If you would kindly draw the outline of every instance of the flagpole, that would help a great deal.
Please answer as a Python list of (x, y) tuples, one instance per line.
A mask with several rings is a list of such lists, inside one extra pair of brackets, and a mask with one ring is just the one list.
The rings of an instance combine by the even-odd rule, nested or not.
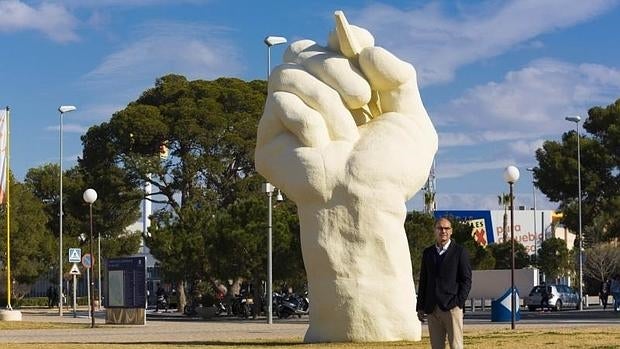
[(10, 143), (10, 133), (9, 120), (10, 106), (5, 106), (3, 119), (0, 123), (0, 134), (4, 144), (0, 144), (0, 154), (3, 154), (0, 164), (0, 178), (4, 176), (4, 179), (0, 179), (0, 189), (3, 185), (4, 192), (0, 191), (0, 203), (6, 203), (6, 211), (7, 249), (6, 257), (7, 273), (7, 304), (6, 309), (0, 310), (0, 321), (22, 321), (22, 313), (18, 310), (13, 310), (11, 304), (11, 288), (12, 282), (10, 260), (11, 262), (10, 251), (10, 191), (9, 187), (10, 181), (9, 177), (10, 175), (9, 147)]
[(9, 122), (10, 118), (10, 107), (6, 105), (6, 128), (7, 132), (6, 137), (6, 177), (5, 181), (6, 195), (6, 209), (7, 253), (7, 309), (12, 310), (11, 301), (11, 273), (10, 240), (10, 187), (9, 189), (10, 182), (9, 178), (10, 174), (10, 159), (9, 155), (10, 135), (10, 126)]

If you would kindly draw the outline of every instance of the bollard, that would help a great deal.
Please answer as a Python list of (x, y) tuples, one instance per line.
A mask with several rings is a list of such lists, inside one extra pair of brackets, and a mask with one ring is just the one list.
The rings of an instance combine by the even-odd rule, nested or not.
[(585, 297), (585, 307), (588, 308), (589, 306), (589, 295), (586, 294)]
[(481, 311), (485, 311), (485, 299), (483, 298), (481, 298)]
[(470, 298), (469, 300), (470, 302), (470, 306), (471, 312), (475, 312), (475, 300), (474, 298)]

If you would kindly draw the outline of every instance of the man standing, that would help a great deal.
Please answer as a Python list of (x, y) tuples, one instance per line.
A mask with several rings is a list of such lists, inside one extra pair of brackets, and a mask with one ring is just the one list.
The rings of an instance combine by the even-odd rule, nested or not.
[(610, 291), (614, 299), (613, 307), (615, 312), (620, 312), (620, 274), (615, 274), (610, 283)]
[(168, 312), (168, 295), (164, 288), (159, 284), (161, 283), (157, 283), (156, 297), (157, 297), (156, 303), (156, 307), (155, 312), (158, 312), (160, 307), (164, 308), (164, 312)]
[(600, 300), (604, 310), (606, 309), (610, 292), (610, 281), (608, 280), (604, 280), (601, 284), (599, 295)]
[(446, 334), (451, 349), (463, 348), (463, 311), (471, 286), (472, 271), (467, 252), (462, 246), (451, 240), (452, 228), (451, 222), (446, 218), (439, 218), (435, 224), (435, 231), (436, 243), (424, 250), (422, 258), (420, 277), (417, 301), (417, 311), (419, 320), (424, 322), (424, 314), (428, 315), (428, 325), (432, 349), (445, 348)]

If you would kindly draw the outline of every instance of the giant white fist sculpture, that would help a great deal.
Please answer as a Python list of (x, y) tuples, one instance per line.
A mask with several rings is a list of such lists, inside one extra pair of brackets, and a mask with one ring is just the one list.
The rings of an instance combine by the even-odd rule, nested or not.
[(288, 48), (284, 56), (285, 63), (274, 69), (269, 80), (269, 90), (264, 113), (259, 124), (255, 157), (257, 170), (297, 204), (301, 228), (301, 244), (311, 300), (310, 323), (304, 341), (376, 341), (421, 340), (421, 326), (416, 314), (416, 298), (408, 246), (403, 224), (406, 216), (405, 202), (421, 188), (427, 178), (437, 146), (437, 135), (420, 98), (414, 68), (380, 47), (375, 47), (372, 35), (364, 29), (348, 25), (342, 12), (336, 13), (336, 30), (330, 34), (328, 47), (322, 47), (309, 40), (296, 41)]

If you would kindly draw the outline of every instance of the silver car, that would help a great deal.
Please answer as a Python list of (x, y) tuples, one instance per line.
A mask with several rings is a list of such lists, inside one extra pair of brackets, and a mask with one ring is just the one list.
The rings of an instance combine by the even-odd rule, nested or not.
[(573, 288), (566, 285), (540, 285), (534, 287), (525, 299), (525, 304), (531, 312), (539, 308), (542, 309), (546, 308), (559, 311), (565, 308), (570, 308), (579, 309), (580, 296)]

